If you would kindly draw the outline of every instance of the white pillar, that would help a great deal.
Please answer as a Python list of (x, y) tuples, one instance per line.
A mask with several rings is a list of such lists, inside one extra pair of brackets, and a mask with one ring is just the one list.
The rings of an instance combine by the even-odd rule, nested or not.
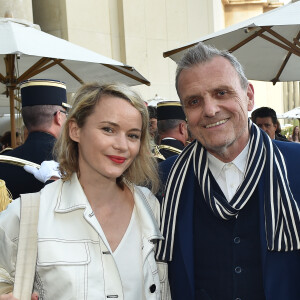
[(10, 17), (20, 19), (24, 19), (28, 21), (33, 22), (32, 1), (33, 0), (0, 0), (0, 16), (1, 18), (5, 17), (5, 13), (8, 13), (7, 17)]
[(299, 96), (300, 98), (299, 91), (299, 81), (295, 81), (294, 84), (294, 103), (295, 107), (299, 107), (300, 105), (300, 100)]

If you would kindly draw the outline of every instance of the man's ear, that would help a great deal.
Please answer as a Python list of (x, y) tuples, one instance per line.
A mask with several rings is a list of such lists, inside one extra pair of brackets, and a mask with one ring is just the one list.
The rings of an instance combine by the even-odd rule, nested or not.
[(63, 114), (59, 111), (58, 110), (54, 116), (54, 120), (55, 124), (60, 126), (61, 127), (62, 127), (65, 121), (65, 118), (62, 117), (65, 117), (61, 115)]
[(187, 129), (186, 123), (185, 122), (181, 122), (179, 125), (179, 130), (181, 135), (182, 133), (182, 135), (186, 133)]
[(75, 120), (70, 120), (68, 125), (69, 129), (69, 135), (72, 140), (76, 142), (79, 142), (80, 138), (80, 129), (77, 124)]
[(252, 84), (250, 83), (249, 82), (247, 89), (248, 105), (248, 111), (252, 111), (254, 107), (254, 88)]

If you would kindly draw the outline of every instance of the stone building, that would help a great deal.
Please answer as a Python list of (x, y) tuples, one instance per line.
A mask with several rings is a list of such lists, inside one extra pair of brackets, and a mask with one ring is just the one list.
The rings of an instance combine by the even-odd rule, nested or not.
[[(163, 58), (163, 52), (183, 45), (215, 31), (282, 5), (288, 1), (277, 2), (270, 0), (133, 0), (11, 0), (0, 0), (0, 18), (7, 11), (12, 12), (14, 18), (26, 19), (40, 25), (41, 29), (46, 32), (107, 56), (133, 66), (151, 82), (151, 86), (135, 86), (145, 100), (152, 98), (157, 94), (161, 97), (169, 99), (178, 99), (174, 85), (176, 64), (170, 59)], [(299, 82), (283, 83), (277, 83), (275, 87), (270, 83), (254, 81), (256, 92), (256, 106), (270, 106), (281, 113), (299, 104)]]

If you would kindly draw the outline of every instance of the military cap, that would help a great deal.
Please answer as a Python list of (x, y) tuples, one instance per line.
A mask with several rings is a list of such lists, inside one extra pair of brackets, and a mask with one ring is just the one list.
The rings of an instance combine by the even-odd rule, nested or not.
[(43, 105), (56, 105), (68, 108), (72, 107), (67, 103), (66, 85), (63, 82), (54, 80), (42, 79), (32, 79), (23, 82), (20, 84), (22, 107), (28, 106)]
[(178, 101), (162, 101), (164, 102), (159, 102), (157, 105), (157, 120), (164, 120), (173, 119), (186, 120), (186, 117), (182, 108), (182, 106), (180, 102)]

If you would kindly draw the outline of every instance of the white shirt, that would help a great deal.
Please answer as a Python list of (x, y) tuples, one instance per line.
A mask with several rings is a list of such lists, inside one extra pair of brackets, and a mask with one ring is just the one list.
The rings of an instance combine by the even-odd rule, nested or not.
[(249, 141), (242, 151), (232, 162), (226, 163), (223, 162), (208, 152), (207, 151), (208, 161), (208, 165), (210, 170), (216, 181), (220, 187), (226, 198), (230, 202), (243, 180), (245, 173), (247, 158), (249, 147)]
[(141, 248), (142, 250), (142, 240), (141, 229), (139, 223), (138, 217), (136, 212), (136, 208), (134, 207), (129, 225), (120, 243), (114, 252), (112, 253), (119, 271), (122, 283), (124, 296), (124, 300), (140, 300), (145, 299), (143, 282), (142, 261)]

